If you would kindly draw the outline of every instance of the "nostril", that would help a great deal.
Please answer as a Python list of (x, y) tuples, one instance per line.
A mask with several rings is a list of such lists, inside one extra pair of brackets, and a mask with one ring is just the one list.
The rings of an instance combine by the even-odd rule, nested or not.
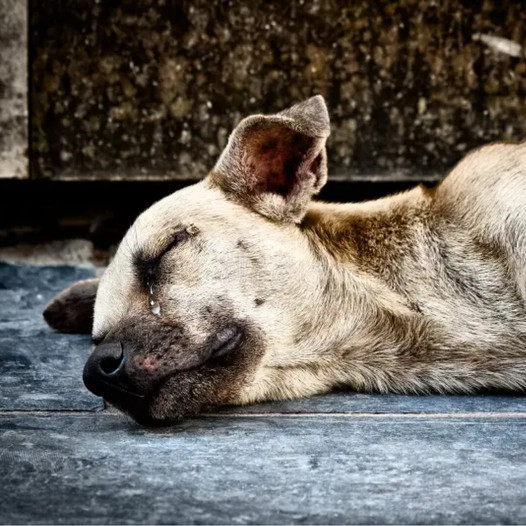
[(121, 356), (117, 358), (115, 357), (106, 357), (101, 360), (100, 365), (101, 370), (107, 375), (115, 374), (119, 369), (124, 362), (122, 353), (121, 351)]
[(98, 346), (95, 349), (90, 360), (93, 360), (96, 368), (102, 376), (109, 376), (114, 375), (124, 368), (125, 356), (121, 342), (113, 342), (111, 343), (105, 343)]

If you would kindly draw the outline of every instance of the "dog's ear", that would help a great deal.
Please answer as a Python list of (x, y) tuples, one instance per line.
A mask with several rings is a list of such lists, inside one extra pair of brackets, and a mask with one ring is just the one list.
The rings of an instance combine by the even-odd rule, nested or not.
[(310, 198), (321, 190), (327, 178), (325, 143), (330, 133), (329, 115), (323, 97), (318, 95), (277, 114), (271, 115), (254, 115), (244, 119), (231, 134), (227, 145), (210, 176), (211, 183), (220, 187), (227, 195), (265, 216), (277, 221), (299, 222), (305, 213)]
[(95, 299), (99, 283), (99, 279), (89, 279), (75, 283), (60, 293), (48, 304), (43, 312), (44, 319), (50, 327), (60, 332), (89, 334), (92, 330)]

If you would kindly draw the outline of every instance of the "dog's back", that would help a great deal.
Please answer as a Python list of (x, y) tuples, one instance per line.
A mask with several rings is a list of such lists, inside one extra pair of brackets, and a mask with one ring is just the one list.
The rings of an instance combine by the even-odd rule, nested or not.
[(436, 199), (443, 209), (452, 213), (455, 217), (481, 236), (496, 242), (516, 245), (521, 237), (523, 246), (526, 229), (526, 142), (518, 144), (497, 143), (483, 147), (472, 152), (462, 160), (437, 188)]
[[(368, 314), (367, 327), (374, 328), (359, 340), (365, 352), (354, 351), (348, 354), (369, 362), (378, 350), (390, 346), (394, 354), (375, 364), (375, 389), (402, 391), (468, 391), (482, 387), (525, 389), (526, 382), (526, 145), (495, 144), (476, 150), (459, 163), (437, 187), (430, 189), (421, 186), (407, 192), (376, 201), (351, 205), (313, 204), (304, 223), (338, 259), (348, 261), (358, 275), (374, 281), (379, 290), (394, 294), (390, 309), (379, 306)], [(374, 293), (366, 298), (371, 304), (376, 301)], [(386, 374), (379, 380), (382, 369)]]
[(437, 188), (434, 207), (438, 217), (457, 225), (470, 233), (473, 253), (480, 253), (480, 259), (484, 261), (498, 260), (506, 272), (505, 286), (507, 290), (513, 284), (514, 292), (520, 297), (522, 309), (526, 303), (526, 142), (519, 144), (492, 144), (476, 150), (462, 160)]

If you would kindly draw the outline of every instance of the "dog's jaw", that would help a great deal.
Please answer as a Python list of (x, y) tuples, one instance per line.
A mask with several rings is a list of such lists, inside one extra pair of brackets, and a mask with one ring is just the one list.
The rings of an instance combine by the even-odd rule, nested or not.
[(231, 360), (227, 363), (220, 361), (207, 363), (201, 367), (176, 373), (163, 380), (155, 391), (149, 398), (148, 419), (153, 422), (162, 423), (175, 422), (224, 405), (238, 405), (244, 403), (240, 395), (244, 388), (252, 383), (258, 369), (265, 350), (265, 344), (262, 335), (255, 329), (244, 331), (243, 338)]

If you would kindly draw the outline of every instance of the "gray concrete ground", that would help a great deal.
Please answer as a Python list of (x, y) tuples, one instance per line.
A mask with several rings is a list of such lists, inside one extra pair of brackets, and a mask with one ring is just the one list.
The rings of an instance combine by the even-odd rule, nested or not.
[(89, 337), (58, 334), (47, 328), (40, 317), (43, 306), (61, 288), (94, 272), (89, 267), (0, 265), (0, 523), (112, 523), (307, 523), (454, 523), (516, 524), (526, 522), (526, 433), (526, 399), (512, 396), (387, 396), (340, 393), (304, 400), (227, 409), (168, 428), (152, 430), (142, 428), (123, 416), (105, 410), (100, 400), (84, 390), (81, 379), (82, 364), (89, 352)]

